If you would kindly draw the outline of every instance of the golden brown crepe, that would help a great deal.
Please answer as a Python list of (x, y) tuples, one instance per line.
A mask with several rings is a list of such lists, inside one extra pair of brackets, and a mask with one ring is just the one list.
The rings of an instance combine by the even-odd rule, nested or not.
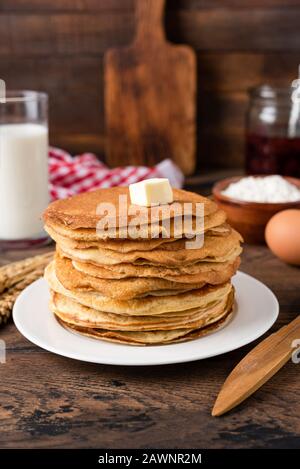
[(79, 271), (85, 274), (104, 279), (142, 278), (145, 277), (162, 278), (173, 282), (188, 283), (193, 283), (204, 282), (212, 285), (217, 284), (224, 283), (234, 275), (240, 264), (240, 257), (235, 257), (231, 260), (222, 262), (199, 262), (192, 265), (186, 265), (178, 267), (170, 267), (149, 265), (145, 264), (141, 265), (135, 264), (100, 265), (72, 260), (73, 266)]
[(66, 289), (80, 291), (95, 291), (112, 298), (127, 299), (149, 295), (160, 296), (174, 293), (183, 292), (203, 287), (206, 282), (190, 283), (173, 282), (162, 278), (149, 277), (139, 278), (133, 277), (129, 278), (112, 280), (112, 279), (99, 278), (85, 274), (75, 268), (69, 258), (62, 257), (57, 253), (54, 263), (54, 267), (56, 276), (59, 281)]
[(168, 331), (136, 332), (112, 331), (104, 329), (96, 329), (78, 326), (73, 325), (58, 318), (58, 321), (66, 328), (74, 332), (77, 332), (86, 336), (111, 342), (115, 342), (127, 345), (165, 345), (197, 339), (206, 335), (216, 332), (226, 326), (232, 318), (233, 314), (232, 310), (229, 310), (222, 318), (215, 322), (204, 327), (189, 330), (185, 329), (181, 329)]
[[(98, 237), (96, 231), (91, 229), (87, 230), (82, 229), (72, 230), (66, 227), (57, 225), (50, 224), (45, 226), (45, 229), (54, 241), (59, 245), (64, 245), (70, 248), (76, 249), (97, 248), (112, 250), (121, 253), (125, 253), (133, 251), (149, 251), (157, 248), (169, 250), (172, 250), (185, 248), (187, 241), (193, 241), (195, 237), (187, 238), (183, 237), (172, 238), (136, 239), (113, 239), (109, 238), (105, 239)], [(210, 228), (206, 227), (206, 236), (224, 236), (231, 232), (231, 228), (227, 223), (223, 223), (222, 225)], [(221, 214), (222, 218), (223, 220), (223, 214)]]
[(210, 302), (215, 301), (229, 294), (232, 287), (230, 282), (221, 285), (213, 286), (206, 285), (205, 287), (187, 292), (173, 295), (159, 296), (149, 296), (127, 300), (118, 299), (105, 296), (95, 291), (89, 291), (85, 292), (76, 290), (68, 290), (60, 283), (55, 274), (54, 262), (50, 262), (45, 271), (45, 277), (51, 289), (55, 292), (60, 293), (84, 305), (100, 311), (110, 312), (115, 314), (138, 315), (157, 315), (169, 312), (182, 311), (192, 308), (204, 306)]
[(219, 320), (226, 312), (233, 301), (233, 290), (231, 290), (228, 295), (220, 300), (213, 302), (202, 308), (193, 308), (184, 312), (174, 313), (168, 313), (163, 315), (149, 316), (142, 316), (120, 315), (96, 310), (85, 306), (61, 294), (52, 291), (50, 303), (51, 310), (64, 321), (76, 325), (83, 327), (96, 328), (102, 328), (110, 330), (137, 331), (170, 330), (181, 328), (191, 329), (200, 327)]
[[(99, 204), (112, 204), (115, 208), (115, 213), (123, 215), (125, 210), (120, 205), (120, 196), (126, 197), (127, 203), (126, 216), (108, 217), (111, 227), (127, 227), (136, 216), (133, 212), (134, 206), (138, 211), (141, 207), (130, 205), (130, 200), (128, 187), (115, 187), (113, 188), (101, 189), (77, 195), (67, 199), (59, 200), (51, 203), (44, 213), (44, 220), (46, 225), (53, 223), (75, 229), (81, 228), (88, 229), (95, 229), (101, 218), (106, 215), (99, 213)], [(197, 204), (203, 204), (204, 208), (204, 215), (208, 216), (218, 211), (217, 205), (213, 201), (198, 194), (177, 189), (173, 189), (174, 200), (172, 204), (167, 205), (172, 215), (166, 215), (163, 210), (163, 206), (151, 207), (152, 213), (155, 209), (159, 215), (159, 219), (174, 218), (177, 212), (172, 213), (172, 209), (177, 203), (181, 206), (186, 203), (184, 214), (197, 216)], [(148, 215), (148, 221), (145, 223), (150, 223), (150, 208), (143, 207)]]
[(133, 251), (125, 253), (121, 253), (111, 250), (99, 248), (73, 249), (68, 247), (64, 244), (60, 244), (60, 249), (65, 255), (71, 259), (103, 265), (113, 265), (123, 263), (167, 266), (190, 265), (198, 262), (201, 260), (208, 262), (222, 262), (232, 258), (232, 256), (236, 257), (241, 253), (241, 249), (240, 245), (241, 237), (233, 228), (228, 235), (223, 237), (207, 236), (205, 237), (203, 246), (198, 249), (187, 249), (182, 246), (182, 249), (171, 250), (158, 248), (148, 251)]

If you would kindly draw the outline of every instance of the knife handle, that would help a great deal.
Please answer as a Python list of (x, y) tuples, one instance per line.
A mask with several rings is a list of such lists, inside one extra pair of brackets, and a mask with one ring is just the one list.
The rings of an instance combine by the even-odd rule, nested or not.
[(255, 347), (239, 364), (240, 368), (246, 367), (249, 371), (249, 366), (248, 362), (250, 353), (252, 356), (251, 362), (254, 367), (257, 363), (255, 359), (257, 355), (260, 361), (265, 358), (269, 358), (270, 354), (272, 354), (274, 362), (278, 359), (280, 361), (282, 356), (282, 361), (286, 356), (286, 362), (293, 353), (292, 343), (294, 339), (300, 338), (300, 315), (288, 324), (279, 329), (278, 331), (272, 334)]
[(274, 375), (290, 358), (294, 350), (292, 344), (295, 339), (300, 339), (300, 314), (290, 323), (269, 336), (259, 344), (241, 360), (229, 375), (225, 381), (215, 403), (212, 413), (213, 416), (218, 416), (223, 414), (239, 404), (252, 394)]

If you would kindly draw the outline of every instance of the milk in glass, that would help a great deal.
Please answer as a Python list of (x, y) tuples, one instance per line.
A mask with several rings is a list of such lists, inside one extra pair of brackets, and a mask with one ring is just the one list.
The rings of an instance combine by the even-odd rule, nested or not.
[(41, 218), (42, 213), (49, 203), (48, 182), (48, 132), (46, 124), (29, 123), (16, 123), (0, 124), (0, 240), (19, 240), (42, 237), (43, 232), (43, 224)]

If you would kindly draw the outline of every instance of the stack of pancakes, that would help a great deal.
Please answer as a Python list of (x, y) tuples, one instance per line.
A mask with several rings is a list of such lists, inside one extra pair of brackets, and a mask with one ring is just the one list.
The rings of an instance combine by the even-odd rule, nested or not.
[[(176, 212), (169, 214), (170, 231), (166, 232), (165, 224), (160, 222), (158, 238), (151, 238), (150, 207), (148, 222), (140, 226), (143, 237), (134, 239), (126, 237), (128, 227), (134, 220), (130, 207), (129, 189), (123, 187), (95, 191), (51, 203), (44, 215), (45, 229), (56, 242), (56, 253), (54, 261), (46, 268), (45, 276), (51, 291), (50, 307), (60, 323), (69, 329), (95, 338), (134, 345), (165, 344), (193, 339), (216, 330), (225, 325), (232, 315), (234, 292), (230, 281), (239, 266), (241, 249), (241, 236), (226, 223), (226, 216), (212, 201), (197, 194), (174, 189), (174, 202), (180, 204), (189, 203), (193, 229), (189, 232), (177, 223)], [(111, 203), (119, 214), (119, 195), (126, 196), (128, 201), (127, 216), (112, 218), (106, 227), (99, 229), (98, 203)], [(187, 249), (186, 238), (204, 231), (204, 245), (195, 249)], [(204, 207), (204, 222), (200, 228), (196, 222), (196, 206), (200, 202)], [(165, 222), (163, 212), (159, 217)]]

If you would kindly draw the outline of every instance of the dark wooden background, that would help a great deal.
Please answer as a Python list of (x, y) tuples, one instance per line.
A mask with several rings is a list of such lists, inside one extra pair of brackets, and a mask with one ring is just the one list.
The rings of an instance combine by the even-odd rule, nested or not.
[[(103, 102), (103, 55), (108, 47), (124, 45), (130, 42), (134, 35), (134, 0), (0, 0), (0, 77), (6, 81), (8, 88), (28, 88), (48, 91), (50, 98), (51, 143), (74, 152), (94, 151), (103, 156), (105, 145), (105, 132)], [(243, 161), (244, 117), (247, 104), (247, 88), (263, 81), (288, 83), (295, 77), (300, 59), (300, 0), (167, 0), (165, 24), (168, 39), (189, 44), (196, 50), (198, 58), (199, 87), (198, 106), (199, 138), (198, 153), (199, 167), (209, 166), (220, 167), (242, 167)]]

